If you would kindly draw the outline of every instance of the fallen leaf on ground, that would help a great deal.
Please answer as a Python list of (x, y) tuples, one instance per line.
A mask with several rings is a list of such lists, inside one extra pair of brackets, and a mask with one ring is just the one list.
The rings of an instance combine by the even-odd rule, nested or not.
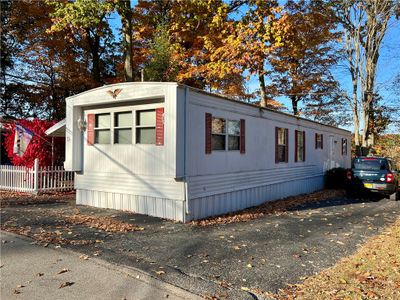
[(18, 290), (14, 289), (13, 292), (13, 294), (19, 294), (22, 293)]
[(87, 255), (80, 255), (79, 258), (83, 260), (88, 260), (89, 258), (89, 256)]
[(71, 286), (75, 283), (73, 282), (66, 282), (62, 283), (59, 287), (59, 289), (66, 287)]
[(161, 271), (163, 270), (159, 271), (155, 271), (155, 272), (157, 275), (161, 275), (165, 274), (165, 271)]
[[(285, 213), (290, 209), (304, 204), (327, 200), (340, 197), (345, 195), (345, 190), (323, 190), (314, 193), (302, 195), (287, 197), (287, 198), (274, 201), (269, 201), (256, 207), (249, 208), (244, 210), (201, 220), (196, 220), (191, 222), (192, 225), (203, 226), (241, 222), (246, 222), (263, 216), (272, 214), (279, 215)], [(279, 223), (274, 226), (278, 227)]]
[(57, 273), (58, 274), (60, 274), (65, 273), (69, 271), (69, 269), (63, 268), (62, 270)]
[(142, 231), (145, 229), (136, 225), (120, 221), (110, 217), (105, 217), (88, 215), (80, 214), (76, 214), (75, 215), (71, 215), (65, 217), (67, 221), (73, 224), (86, 225), (90, 227), (103, 230), (107, 232), (125, 232), (138, 231)]

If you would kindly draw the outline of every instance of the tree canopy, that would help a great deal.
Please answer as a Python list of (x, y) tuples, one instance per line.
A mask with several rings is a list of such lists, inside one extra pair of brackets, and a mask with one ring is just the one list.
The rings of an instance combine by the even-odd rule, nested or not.
[[(10, 0), (1, 2), (1, 102), (2, 110), (18, 117), (38, 117), (48, 119), (60, 119), (64, 117), (65, 97), (105, 84), (126, 81), (175, 81), (272, 109), (286, 110), (294, 114), (334, 125), (347, 123), (352, 115), (357, 133), (362, 120), (365, 134), (379, 132), (373, 127), (387, 125), (376, 94), (376, 77), (380, 46), (385, 35), (388, 20), (400, 11), (394, 0), (358, 0), (349, 1), (309, 0), (266, 1), (254, 0), (215, 0), (201, 1), (171, 0), (137, 1), (134, 5), (128, 0), (93, 0), (59, 1)], [(344, 60), (348, 63), (355, 92), (347, 94), (332, 69)], [(290, 103), (287, 107), (280, 102), (285, 99)], [(250, 84), (257, 87), (249, 89)]]

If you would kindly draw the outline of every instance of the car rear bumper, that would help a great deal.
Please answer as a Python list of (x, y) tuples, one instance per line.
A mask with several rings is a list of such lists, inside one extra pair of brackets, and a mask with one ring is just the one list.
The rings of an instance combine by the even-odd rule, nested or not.
[(396, 192), (396, 188), (395, 184), (385, 183), (377, 183), (365, 182), (362, 182), (358, 183), (351, 183), (349, 184), (349, 188), (354, 191), (366, 191), (388, 195), (390, 195)]

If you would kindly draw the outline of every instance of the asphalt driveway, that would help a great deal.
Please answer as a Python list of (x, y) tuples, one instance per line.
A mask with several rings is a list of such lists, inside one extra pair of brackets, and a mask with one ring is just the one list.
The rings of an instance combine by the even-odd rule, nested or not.
[[(16, 226), (37, 232), (41, 230), (56, 231), (65, 239), (73, 238), (97, 242), (87, 244), (62, 246), (91, 256), (96, 255), (100, 258), (113, 263), (135, 267), (163, 280), (199, 295), (214, 295), (220, 298), (228, 297), (232, 299), (255, 298), (252, 294), (244, 291), (248, 289), (258, 296), (263, 291), (274, 292), (288, 284), (300, 282), (305, 277), (333, 265), (342, 257), (353, 253), (357, 246), (370, 236), (377, 234), (386, 225), (394, 221), (400, 214), (400, 202), (383, 199), (357, 199), (342, 197), (297, 207), (284, 213), (264, 216), (253, 221), (203, 227), (173, 222), (126, 212), (88, 207), (76, 206), (72, 201), (38, 204), (9, 206), (1, 209), (2, 229), (9, 230)], [(98, 216), (111, 216), (116, 219), (141, 226), (145, 230), (126, 233), (110, 233), (83, 225), (66, 224), (63, 220), (63, 216), (75, 213), (77, 207), (82, 214), (92, 214)]]

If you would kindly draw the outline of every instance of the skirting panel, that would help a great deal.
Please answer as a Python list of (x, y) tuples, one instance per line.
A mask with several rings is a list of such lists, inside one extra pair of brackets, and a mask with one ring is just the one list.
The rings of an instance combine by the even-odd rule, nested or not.
[(200, 219), (215, 215), (218, 215), (243, 209), (259, 205), (267, 201), (270, 201), (301, 194), (313, 192), (323, 188), (324, 184), (324, 179), (322, 175), (313, 177), (268, 185), (265, 185), (237, 191), (229, 192), (189, 200), (189, 210), (190, 214), (186, 221)]
[(107, 208), (120, 210), (131, 211), (136, 213), (148, 215), (162, 218), (171, 219), (184, 222), (185, 220), (185, 207), (183, 201), (163, 198), (118, 193), (78, 189), (76, 193), (76, 203), (78, 204), (92, 206), (102, 208)]

